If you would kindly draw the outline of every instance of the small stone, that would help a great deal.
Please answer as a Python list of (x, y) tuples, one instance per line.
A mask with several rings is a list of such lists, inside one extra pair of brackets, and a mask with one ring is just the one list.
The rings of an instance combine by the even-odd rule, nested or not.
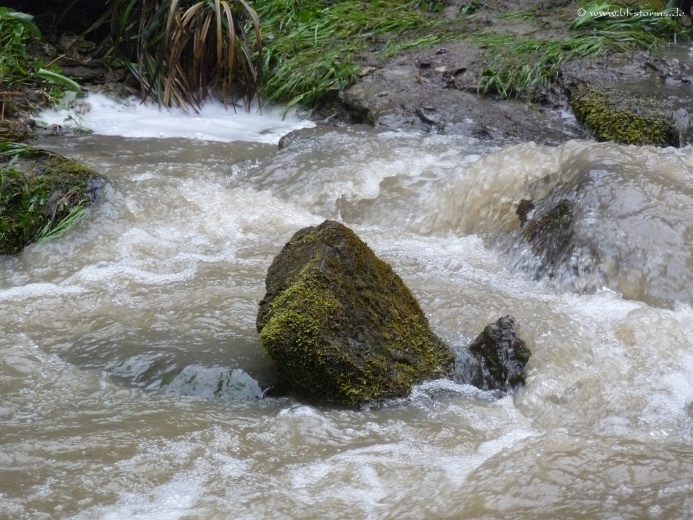
[(484, 390), (499, 390), (507, 392), (525, 383), (525, 377), (524, 368), (530, 357), (531, 353), (519, 335), (519, 329), (513, 316), (508, 315), (487, 326), (484, 330), (472, 343), (469, 347), (469, 352), (478, 363), (472, 373), (472, 384)]

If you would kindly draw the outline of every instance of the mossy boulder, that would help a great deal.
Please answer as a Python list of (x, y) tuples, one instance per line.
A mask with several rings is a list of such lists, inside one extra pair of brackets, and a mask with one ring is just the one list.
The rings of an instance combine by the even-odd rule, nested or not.
[(431, 331), (428, 321), (412, 294), (388, 264), (379, 259), (353, 231), (338, 222), (326, 221), (319, 226), (302, 229), (286, 244), (269, 269), (266, 280), (266, 297), (260, 302), (257, 323), (263, 346), (277, 363), (295, 393), (312, 401), (354, 406), (407, 396), (414, 385), (428, 379), (448, 376), (454, 364), (454, 355), (448, 346)]
[(664, 108), (662, 102), (651, 98), (644, 98), (627, 91), (610, 88), (600, 88), (583, 84), (571, 92), (570, 103), (576, 118), (590, 130), (598, 141), (613, 141), (624, 144), (667, 146), (680, 146), (679, 132), (674, 121), (671, 110)]
[(31, 243), (43, 239), (52, 237), (68, 229), (99, 196), (103, 181), (96, 172), (76, 161), (68, 159), (56, 153), (18, 145), (13, 152), (7, 145), (0, 159), (0, 254), (15, 254)]
[(468, 349), (472, 357), (468, 370), (471, 384), (483, 390), (497, 390), (508, 392), (525, 383), (525, 367), (531, 355), (530, 351), (519, 335), (519, 328), (513, 316), (508, 315), (485, 327), (484, 331), (471, 343)]

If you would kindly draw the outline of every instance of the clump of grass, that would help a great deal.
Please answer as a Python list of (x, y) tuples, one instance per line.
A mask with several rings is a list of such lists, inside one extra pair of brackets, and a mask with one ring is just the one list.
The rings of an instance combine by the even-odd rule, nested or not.
[(164, 105), (197, 106), (208, 97), (212, 90), (220, 89), (223, 100), (243, 98), (247, 107), (256, 93), (261, 77), (263, 54), (259, 19), (254, 9), (244, 0), (114, 0), (111, 7), (112, 31), (112, 44), (121, 60), (139, 81), (143, 98), (149, 97)]
[[(488, 56), (495, 56), (480, 76), (478, 88), (480, 94), (494, 94), (504, 98), (525, 96), (532, 98), (543, 88), (555, 80), (562, 65), (568, 61), (581, 58), (597, 58), (613, 52), (623, 52), (638, 49), (650, 49), (656, 46), (668, 43), (678, 36), (689, 39), (691, 31), (680, 24), (671, 16), (636, 16), (620, 17), (600, 16), (596, 13), (619, 12), (619, 5), (603, 3), (586, 6), (583, 15), (576, 18), (570, 26), (576, 35), (564, 40), (542, 40), (526, 36), (518, 42), (507, 36), (481, 35), (471, 39), (486, 46)], [(667, 11), (672, 12), (674, 8), (669, 6)]]
[(63, 234), (82, 218), (94, 197), (93, 183), (97, 177), (95, 173), (77, 162), (66, 159), (61, 156), (25, 145), (12, 143), (1, 143), (0, 148), (0, 254), (14, 254), (19, 252), (27, 245), (33, 242), (47, 240)]
[(331, 89), (343, 89), (353, 81), (358, 68), (359, 56), (365, 52), (374, 52), (387, 57), (407, 47), (435, 44), (439, 37), (429, 34), (421, 34), (436, 23), (418, 8), (422, 0), (372, 0), (368, 2), (348, 0), (337, 1), (317, 0), (256, 0), (255, 7), (261, 20), (266, 48), (264, 63), (266, 74), (262, 90), (269, 100), (284, 103), (310, 105)]

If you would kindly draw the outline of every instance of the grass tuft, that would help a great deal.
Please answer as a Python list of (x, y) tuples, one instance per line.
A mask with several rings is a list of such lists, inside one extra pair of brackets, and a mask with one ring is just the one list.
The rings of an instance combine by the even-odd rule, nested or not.
[(267, 99), (280, 103), (310, 105), (330, 90), (343, 89), (352, 83), (359, 68), (360, 57), (372, 51), (382, 57), (389, 57), (407, 48), (435, 44), (440, 38), (426, 32), (438, 22), (419, 9), (421, 1), (401, 0), (343, 1), (309, 0), (256, 0), (255, 5), (262, 24), (266, 52), (264, 59), (266, 74), (262, 90)]
[(0, 120), (6, 116), (6, 101), (4, 94), (8, 91), (31, 89), (39, 91), (47, 98), (55, 102), (61, 97), (65, 90), (80, 90), (80, 85), (60, 74), (60, 70), (55, 64), (46, 64), (32, 54), (31, 49), (41, 41), (41, 33), (33, 21), (33, 16), (4, 7), (0, 7)]
[(198, 106), (215, 90), (219, 90), (224, 101), (243, 99), (247, 109), (257, 91), (261, 77), (263, 54), (259, 17), (249, 3), (244, 0), (202, 0), (195, 2), (188, 0), (114, 0), (111, 7), (111, 40), (117, 56), (140, 82), (142, 99), (150, 98), (166, 106)]
[[(481, 95), (493, 94), (503, 98), (509, 98), (525, 96), (531, 99), (557, 78), (561, 66), (568, 61), (575, 59), (601, 57), (613, 52), (624, 52), (639, 49), (648, 49), (668, 43), (677, 38), (681, 40), (690, 38), (691, 30), (678, 23), (673, 16), (635, 16), (619, 17), (597, 16), (596, 13), (619, 12), (619, 5), (602, 3), (586, 6), (584, 15), (578, 17), (570, 24), (575, 36), (564, 40), (544, 40), (528, 37), (518, 40), (506, 35), (485, 35), (473, 36), (472, 40), (485, 46), (487, 55), (491, 57), (489, 66), (484, 69), (479, 79), (478, 90)], [(673, 12), (674, 8), (669, 6), (668, 11)]]

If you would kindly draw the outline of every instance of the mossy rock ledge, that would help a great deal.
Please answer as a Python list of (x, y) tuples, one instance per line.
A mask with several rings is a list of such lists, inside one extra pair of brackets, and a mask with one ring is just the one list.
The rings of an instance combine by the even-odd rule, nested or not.
[(19, 253), (28, 245), (35, 241), (56, 236), (65, 231), (76, 222), (88, 207), (99, 198), (104, 180), (94, 171), (80, 163), (52, 152), (33, 148), (18, 148), (17, 153), (0, 155), (0, 254), (5, 255)]
[(594, 86), (581, 85), (571, 93), (570, 104), (577, 119), (589, 129), (598, 141), (612, 141), (624, 144), (640, 145), (669, 146), (680, 147), (680, 136), (670, 109), (660, 100), (639, 96), (624, 90)]
[(342, 224), (329, 220), (316, 227), (308, 227), (297, 232), (285, 246), (269, 268), (266, 280), (266, 296), (260, 303), (256, 324), (263, 346), (277, 363), (294, 393), (313, 402), (357, 406), (408, 396), (413, 386), (425, 380), (449, 376), (454, 365), (454, 354), (448, 346), (433, 333), (423, 312), (410, 291), (388, 264), (378, 258), (354, 232)]

